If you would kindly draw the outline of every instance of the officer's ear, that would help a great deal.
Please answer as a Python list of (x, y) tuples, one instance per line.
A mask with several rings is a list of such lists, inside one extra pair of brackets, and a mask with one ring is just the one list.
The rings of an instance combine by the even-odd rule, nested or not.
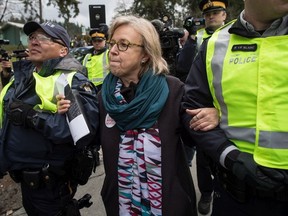
[(63, 57), (67, 55), (68, 53), (68, 48), (66, 47), (62, 47), (59, 52), (60, 52), (60, 57)]
[(223, 13), (223, 18), (224, 20), (222, 21), (225, 21), (227, 17), (227, 12), (225, 10), (221, 13)]

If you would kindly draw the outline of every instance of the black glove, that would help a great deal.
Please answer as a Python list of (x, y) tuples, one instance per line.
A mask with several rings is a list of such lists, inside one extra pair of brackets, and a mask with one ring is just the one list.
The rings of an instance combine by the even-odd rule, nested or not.
[(62, 211), (63, 212), (59, 212), (56, 216), (81, 216), (79, 209), (78, 203), (76, 199), (72, 199), (65, 207)]
[(67, 168), (70, 177), (79, 184), (81, 185), (85, 185), (88, 181), (90, 176), (91, 176), (93, 169), (94, 168), (96, 167), (95, 163), (95, 159), (94, 159), (91, 151), (89, 150), (82, 150), (84, 151), (77, 152), (70, 163), (69, 163), (66, 165), (70, 167), (68, 168)]
[(37, 113), (33, 108), (31, 105), (26, 104), (19, 100), (13, 102), (9, 105), (9, 109), (7, 111), (7, 116), (11, 123), (17, 126), (32, 127), (34, 127), (33, 120), (33, 116)]
[(278, 169), (274, 168), (262, 167), (264, 166), (259, 166), (259, 169), (266, 175), (272, 179), (276, 181), (282, 182), (283, 183), (287, 185), (288, 185), (288, 170)]
[[(249, 185), (256, 188), (264, 190), (281, 190), (284, 186), (283, 181), (282, 183), (283, 177), (281, 174), (276, 172), (275, 169), (264, 168), (266, 169), (264, 171), (262, 167), (256, 164), (253, 158), (253, 156), (254, 155), (243, 152), (241, 152), (238, 156), (232, 167), (232, 171), (234, 175), (236, 175), (239, 179), (244, 181)], [(269, 177), (275, 174), (275, 172), (278, 174), (273, 177), (274, 178)], [(269, 173), (269, 175), (266, 174)]]
[(189, 35), (196, 35), (197, 31), (197, 27), (195, 25), (193, 21), (193, 17), (187, 17), (184, 22), (183, 26), (189, 33)]

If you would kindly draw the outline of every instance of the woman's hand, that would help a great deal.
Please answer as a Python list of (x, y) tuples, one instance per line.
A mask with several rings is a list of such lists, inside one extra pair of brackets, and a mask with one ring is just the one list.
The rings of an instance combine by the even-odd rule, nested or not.
[(199, 130), (203, 131), (207, 131), (212, 129), (216, 127), (219, 123), (219, 118), (218, 111), (214, 108), (198, 108), (200, 109), (196, 109), (190, 110), (191, 109), (186, 109), (186, 112), (193, 117), (190, 121), (190, 128), (196, 131)]
[(71, 104), (70, 100), (65, 100), (65, 96), (61, 94), (57, 95), (56, 94), (57, 104), (57, 108), (58, 114), (63, 114), (67, 112), (70, 106), (70, 102)]

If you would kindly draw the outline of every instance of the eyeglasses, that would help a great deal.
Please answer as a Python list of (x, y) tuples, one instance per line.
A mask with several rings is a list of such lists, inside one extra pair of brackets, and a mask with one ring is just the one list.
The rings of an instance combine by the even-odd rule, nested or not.
[(115, 44), (117, 45), (117, 49), (120, 51), (124, 51), (123, 52), (127, 50), (130, 47), (135, 46), (140, 47), (144, 47), (143, 45), (135, 44), (136, 43), (131, 43), (127, 40), (120, 40), (116, 42), (115, 40), (111, 40), (106, 43), (109, 45), (109, 49), (113, 49), (112, 48)]
[(27, 43), (30, 43), (34, 41), (35, 40), (36, 40), (41, 44), (43, 44), (51, 42), (57, 43), (63, 46), (65, 46), (65, 45), (56, 39), (54, 38), (48, 37), (42, 34), (30, 34), (28, 37), (27, 41), (29, 42)]

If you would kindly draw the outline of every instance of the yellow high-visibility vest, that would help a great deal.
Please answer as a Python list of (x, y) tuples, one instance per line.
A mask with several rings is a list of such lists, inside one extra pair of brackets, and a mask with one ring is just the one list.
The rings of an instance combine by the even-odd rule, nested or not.
[(261, 165), (273, 168), (288, 169), (288, 126), (287, 122), (288, 118), (288, 66), (286, 61), (287, 57), (288, 43), (288, 35), (259, 38), (248, 38), (229, 33), (228, 31), (233, 22), (217, 30), (209, 40), (207, 46), (206, 67), (208, 80), (214, 101), (214, 105), (220, 110), (221, 116), (220, 126), (225, 132), (228, 138), (235, 143), (238, 148), (242, 151), (252, 153), (256, 162)]
[[(38, 73), (34, 72), (33, 71), (33, 75), (35, 79), (35, 90), (41, 101), (41, 104), (37, 104), (34, 108), (35, 109), (45, 110), (54, 113), (58, 112), (57, 111), (57, 105), (56, 97), (55, 97), (58, 93), (57, 89), (55, 85), (58, 78), (62, 73), (62, 71), (58, 71), (52, 75), (45, 77), (40, 76)], [(0, 122), (2, 128), (3, 114), (3, 99), (9, 88), (12, 84), (13, 84), (14, 80), (13, 77), (10, 82), (4, 86), (4, 87), (1, 92), (0, 97)], [(71, 86), (73, 77), (76, 72), (72, 72), (67, 74), (66, 73), (66, 78), (70, 86)]]
[(211, 36), (212, 35), (208, 34), (206, 30), (204, 29), (206, 28), (202, 28), (197, 31), (197, 36), (196, 34), (197, 38), (197, 49), (199, 50), (200, 47), (203, 41)]
[(87, 54), (83, 60), (82, 65), (86, 67), (87, 69), (88, 74), (87, 76), (90, 81), (96, 86), (101, 85), (109, 72), (108, 67), (107, 69), (108, 61), (108, 50), (106, 50), (106, 51), (98, 55), (92, 55), (91, 53)]

